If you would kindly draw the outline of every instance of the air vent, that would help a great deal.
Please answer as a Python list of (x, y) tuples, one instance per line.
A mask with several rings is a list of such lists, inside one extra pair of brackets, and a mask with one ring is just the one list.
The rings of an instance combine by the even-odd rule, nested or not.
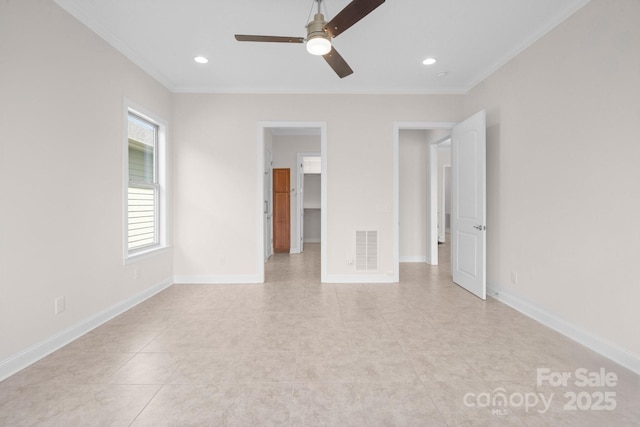
[(378, 271), (378, 230), (356, 230), (356, 245), (355, 268), (356, 271)]

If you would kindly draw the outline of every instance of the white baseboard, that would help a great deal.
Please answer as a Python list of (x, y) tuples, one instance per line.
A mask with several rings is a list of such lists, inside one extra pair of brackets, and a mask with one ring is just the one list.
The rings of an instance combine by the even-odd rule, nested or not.
[(258, 275), (179, 275), (174, 277), (174, 283), (179, 284), (244, 284), (263, 283), (263, 282)]
[(399, 258), (399, 262), (404, 263), (426, 263), (427, 261), (427, 257), (425, 256), (400, 256)]
[(533, 304), (497, 287), (490, 286), (487, 291), (488, 295), (541, 323), (613, 361), (634, 372), (640, 375), (640, 355), (634, 354), (628, 350), (595, 335)]
[(41, 341), (15, 354), (0, 362), (0, 381), (5, 379), (43, 358), (117, 316), (165, 289), (174, 283), (171, 277), (139, 294), (127, 299), (92, 316), (79, 323)]

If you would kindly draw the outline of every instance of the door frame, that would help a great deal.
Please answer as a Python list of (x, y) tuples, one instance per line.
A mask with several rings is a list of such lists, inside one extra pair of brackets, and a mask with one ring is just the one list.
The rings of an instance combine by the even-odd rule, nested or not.
[(297, 129), (312, 128), (320, 130), (320, 139), (321, 145), (320, 155), (322, 159), (321, 168), (321, 282), (325, 282), (327, 275), (327, 173), (327, 123), (323, 121), (258, 121), (257, 126), (257, 185), (258, 193), (256, 199), (257, 234), (258, 236), (257, 248), (258, 258), (257, 263), (258, 281), (264, 284), (265, 276), (264, 247), (264, 179), (265, 167), (264, 169), (266, 134), (267, 130), (273, 128), (284, 128)]
[[(394, 258), (393, 265), (395, 266), (394, 277), (395, 282), (399, 282), (399, 272), (400, 258), (399, 249), (400, 245), (399, 216), (399, 194), (400, 190), (399, 183), (399, 156), (400, 134), (400, 130), (451, 130), (458, 122), (426, 122), (407, 121), (405, 122), (393, 122), (393, 202), (394, 206), (393, 211), (394, 237)], [(431, 260), (433, 253), (433, 249), (428, 244), (427, 251), (427, 260)], [(437, 257), (437, 243), (434, 251)]]

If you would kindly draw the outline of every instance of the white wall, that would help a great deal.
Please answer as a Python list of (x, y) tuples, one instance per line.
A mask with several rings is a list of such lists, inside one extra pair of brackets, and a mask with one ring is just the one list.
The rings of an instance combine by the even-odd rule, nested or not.
[(304, 234), (303, 238), (305, 243), (316, 243), (321, 242), (321, 174), (305, 174), (304, 181)]
[(321, 149), (320, 144), (320, 135), (274, 135), (272, 140), (273, 142), (273, 168), (286, 168), (290, 169), (290, 186), (292, 190), (290, 200), (290, 222), (291, 226), (290, 239), (291, 254), (300, 252), (300, 239), (298, 227), (298, 217), (297, 206), (299, 194), (299, 188), (297, 188), (298, 176), (299, 171), (297, 157), (297, 153), (319, 153)]
[[(574, 326), (578, 332), (635, 354), (636, 366), (640, 371), (640, 282), (635, 271), (640, 253), (640, 201), (638, 190), (640, 179), (640, 146), (637, 135), (640, 131), (640, 34), (640, 2), (636, 0), (594, 0), (475, 88), (465, 98), (467, 116), (482, 108), (488, 111), (488, 277), (490, 285), (556, 319)], [(518, 284), (511, 283), (511, 272), (518, 272)]]
[[(256, 188), (257, 146), (257, 124), (261, 121), (305, 121), (326, 122), (328, 135), (327, 162), (328, 245), (327, 274), (334, 280), (358, 279), (353, 267), (346, 262), (348, 257), (354, 258), (355, 230), (360, 227), (378, 228), (380, 232), (380, 270), (374, 274), (378, 280), (392, 280), (396, 268), (393, 261), (394, 239), (393, 204), (393, 121), (455, 121), (461, 119), (462, 96), (456, 95), (256, 95), (232, 94), (176, 94), (174, 114), (176, 146), (174, 161), (175, 175), (175, 274), (179, 276), (223, 276), (227, 279), (254, 279), (258, 278), (257, 230), (256, 203), (263, 188)], [(218, 262), (222, 255), (226, 258), (225, 265)]]
[(305, 174), (304, 181), (304, 207), (311, 209), (320, 209), (321, 205), (321, 174)]
[(427, 249), (429, 229), (429, 147), (427, 135), (429, 131), (425, 130), (408, 130), (402, 129), (399, 135), (399, 222), (400, 244), (399, 253), (401, 262), (425, 262)]
[[(62, 340), (70, 338), (69, 332), (100, 314), (141, 294), (170, 283), (172, 275), (172, 250), (127, 266), (123, 266), (123, 202), (125, 127), (123, 108), (125, 97), (172, 123), (171, 94), (94, 34), (49, 0), (0, 1), (0, 247), (0, 379), (40, 352), (53, 350)], [(66, 311), (54, 316), (54, 297), (66, 297)], [(140, 276), (135, 278), (136, 267)]]

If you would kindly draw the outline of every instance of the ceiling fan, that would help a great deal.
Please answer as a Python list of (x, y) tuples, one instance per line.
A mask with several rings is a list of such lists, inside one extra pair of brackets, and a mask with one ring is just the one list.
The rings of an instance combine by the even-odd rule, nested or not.
[(341, 79), (353, 73), (351, 68), (331, 44), (331, 39), (338, 36), (381, 5), (386, 0), (354, 0), (327, 23), (321, 11), (322, 0), (314, 0), (317, 4), (317, 12), (314, 16), (314, 19), (307, 24), (307, 39), (300, 37), (245, 35), (235, 35), (236, 41), (249, 42), (265, 42), (306, 44), (308, 52), (315, 55), (321, 55)]

